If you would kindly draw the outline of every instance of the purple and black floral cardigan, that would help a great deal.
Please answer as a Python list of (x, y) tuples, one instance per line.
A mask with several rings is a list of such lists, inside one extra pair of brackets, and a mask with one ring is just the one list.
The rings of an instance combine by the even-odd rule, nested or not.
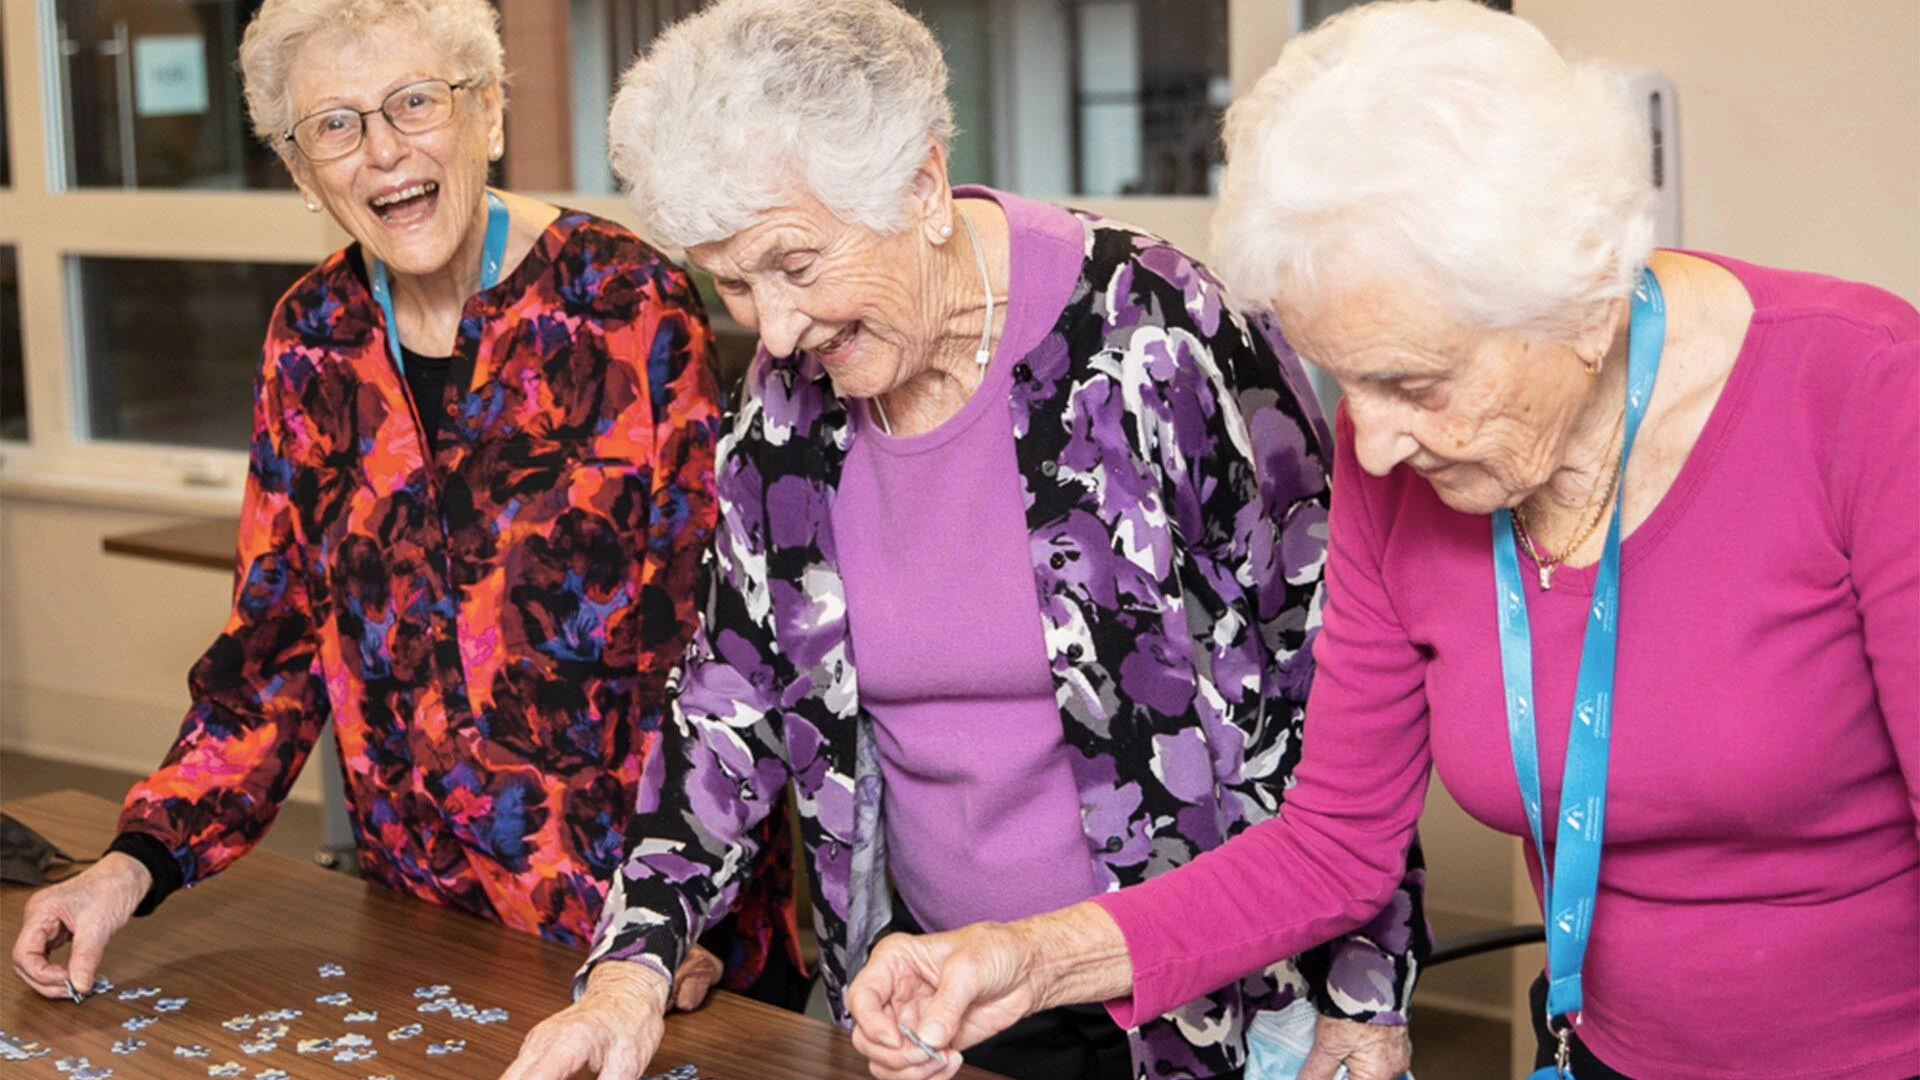
[[(1299, 755), (1327, 531), (1329, 436), (1297, 363), (1274, 326), (1236, 313), (1211, 273), (1163, 240), (1084, 214), (1087, 247), (1081, 280), (1049, 336), (1018, 363), (1010, 402), (1046, 644), (1096, 875), (1114, 890), (1182, 865), (1277, 811)], [(636, 959), (670, 972), (702, 929), (731, 903), (753, 858), (752, 829), (795, 789), (830, 1002), (844, 1023), (842, 992), (891, 916), (882, 815), (885, 801), (869, 714), (862, 709), (828, 511), (855, 428), (816, 360), (759, 356), (741, 407), (720, 447), (714, 605), (690, 648), (674, 714), (643, 774), (638, 807), (590, 961)], [(1246, 1016), (1308, 994), (1326, 1014), (1401, 1023), (1428, 941), (1417, 847), (1401, 892), (1371, 926), (1223, 988), (1131, 1033), (1139, 1076), (1213, 1077), (1241, 1066)]]

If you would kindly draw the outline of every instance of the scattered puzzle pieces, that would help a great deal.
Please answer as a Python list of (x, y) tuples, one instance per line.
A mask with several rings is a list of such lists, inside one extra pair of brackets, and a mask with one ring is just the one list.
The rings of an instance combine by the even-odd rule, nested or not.
[(132, 1016), (121, 1023), (122, 1028), (130, 1033), (136, 1033), (150, 1026), (157, 1021), (157, 1017), (151, 1016)]
[(207, 1047), (197, 1044), (189, 1044), (174, 1047), (173, 1053), (177, 1056), (190, 1059), (202, 1059), (210, 1056), (211, 1051)]
[(317, 996), (314, 1001), (318, 1004), (339, 1007), (345, 1007), (351, 1005), (353, 1000), (351, 996), (344, 992), (334, 992)]
[(318, 970), (319, 978), (341, 978), (346, 974), (344, 967), (337, 963), (330, 962), (321, 965)]
[(427, 1054), (431, 1056), (443, 1056), (463, 1052), (466, 1047), (466, 1041), (462, 1039), (454, 1039), (443, 1042), (429, 1044), (426, 1049)]
[(116, 1054), (124, 1056), (132, 1054), (144, 1048), (148, 1045), (145, 1040), (130, 1036), (119, 1040), (112, 1044), (111, 1051)]
[(0, 1061), (24, 1061), (46, 1056), (52, 1052), (51, 1048), (34, 1040), (23, 1040), (4, 1032), (0, 1032)]
[(442, 997), (451, 993), (450, 986), (442, 984), (438, 985), (422, 986), (415, 989), (414, 994), (415, 999), (428, 999)]
[(174, 998), (162, 998), (156, 1001), (153, 1007), (157, 1013), (169, 1013), (176, 1012), (184, 1008), (189, 1002), (188, 997), (178, 997)]
[(357, 1010), (344, 1015), (343, 1021), (348, 1024), (361, 1023), (371, 1023), (377, 1021), (378, 1017), (377, 1011), (369, 1010)]
[(229, 1061), (218, 1065), (209, 1065), (207, 1071), (208, 1077), (221, 1078), (232, 1078), (244, 1076), (245, 1068), (237, 1062)]
[(402, 1041), (414, 1038), (422, 1034), (424, 1029), (420, 1023), (409, 1023), (393, 1030), (388, 1033), (387, 1037), (389, 1041)]

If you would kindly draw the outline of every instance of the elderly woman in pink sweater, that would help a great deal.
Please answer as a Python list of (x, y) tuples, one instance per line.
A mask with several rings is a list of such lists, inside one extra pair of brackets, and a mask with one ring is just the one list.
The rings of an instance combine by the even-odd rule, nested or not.
[[(965, 1047), (1034, 1008), (1100, 999), (1130, 1025), (1370, 916), (1395, 885), (1432, 765), (1470, 814), (1524, 838), (1548, 923), (1548, 969), (1535, 994), (1542, 1074), (1684, 1080), (1912, 1077), (1920, 1071), (1920, 312), (1872, 286), (1651, 246), (1645, 147), (1618, 81), (1597, 65), (1566, 63), (1530, 25), (1463, 0), (1361, 7), (1296, 40), (1227, 121), (1229, 160), (1215, 232), (1222, 264), (1244, 295), (1269, 300), (1293, 345), (1336, 376), (1346, 396), (1339, 425), (1325, 609), (1302, 764), (1280, 815), (1182, 869), (1046, 916), (882, 943), (849, 998), (875, 1076), (908, 1080), (952, 1074)], [(1371, 1045), (1322, 1043), (1299, 1075), (1374, 1074)]]

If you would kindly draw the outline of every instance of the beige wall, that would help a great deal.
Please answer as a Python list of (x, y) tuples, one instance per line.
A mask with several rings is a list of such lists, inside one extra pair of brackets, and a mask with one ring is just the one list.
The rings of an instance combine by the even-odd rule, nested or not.
[(1875, 283), (1920, 304), (1920, 0), (1516, 0), (1515, 12), (1534, 22), (1566, 51), (1660, 69), (1677, 90), (1684, 238), (1686, 245), (1763, 263), (1814, 270)]
[[(106, 554), (100, 549), (103, 536), (178, 523), (184, 509), (206, 514), (207, 508), (179, 505), (156, 509), (85, 505), (10, 495), (0, 499), (0, 684), (0, 752), (22, 753), (137, 773), (155, 768), (170, 745), (188, 704), (187, 672), (226, 621), (231, 575)], [(301, 801), (318, 801), (317, 772), (301, 777), (292, 797)]]

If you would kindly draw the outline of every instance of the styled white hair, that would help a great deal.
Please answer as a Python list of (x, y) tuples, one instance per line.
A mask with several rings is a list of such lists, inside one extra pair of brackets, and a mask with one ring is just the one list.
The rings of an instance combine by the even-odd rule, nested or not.
[(250, 118), (256, 136), (278, 151), (285, 152), (283, 138), (296, 120), (287, 88), (292, 62), (309, 37), (346, 32), (366, 37), (402, 26), (422, 33), (449, 65), (452, 79), (475, 87), (494, 83), (505, 89), (505, 63), (498, 12), (488, 0), (265, 0), (247, 27), (239, 49), (239, 61)]
[(685, 248), (731, 237), (764, 213), (808, 191), (843, 221), (890, 233), (903, 228), (911, 179), (933, 145), (948, 147), (955, 132), (945, 59), (928, 28), (889, 0), (724, 0), (672, 26), (624, 73), (609, 116), (609, 157), (650, 240)]
[(1468, 0), (1400, 0), (1357, 6), (1287, 43), (1276, 63), (1225, 117), (1227, 162), (1213, 224), (1214, 264), (1244, 301), (1265, 304), (1285, 286), (1314, 292), (1336, 282), (1383, 284), (1404, 273), (1471, 327), (1564, 337), (1590, 325), (1603, 303), (1626, 296), (1653, 246), (1648, 142), (1619, 72), (1599, 62), (1569, 63), (1532, 24)]

